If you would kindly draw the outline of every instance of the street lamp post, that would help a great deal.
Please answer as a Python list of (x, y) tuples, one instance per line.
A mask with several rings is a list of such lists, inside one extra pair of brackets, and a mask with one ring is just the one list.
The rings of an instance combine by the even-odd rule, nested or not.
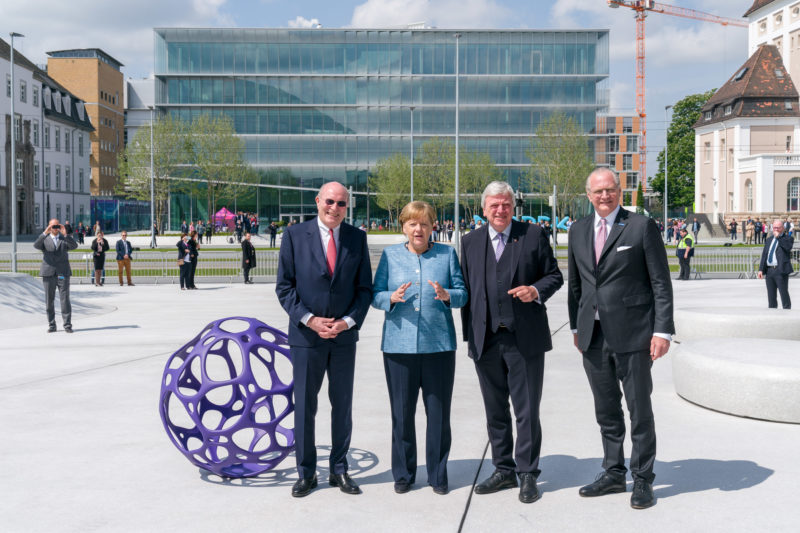
[(17, 202), (16, 179), (16, 165), (15, 138), (16, 134), (15, 113), (15, 90), (14, 67), (14, 37), (24, 37), (24, 35), (14, 32), (10, 32), (10, 61), (11, 103), (10, 107), (11, 119), (11, 123), (10, 166), (10, 174), (8, 177), (11, 183), (11, 207), (10, 211), (11, 223), (12, 255), (11, 254), (12, 266), (12, 272), (17, 272)]
[(150, 110), (150, 195), (151, 205), (150, 209), (151, 219), (151, 237), (150, 248), (156, 248), (157, 246), (155, 234), (154, 206), (154, 137), (153, 130), (154, 110), (153, 106), (148, 106)]
[(461, 34), (456, 32), (455, 74), (455, 186), (453, 227), (455, 236), (454, 246), (457, 254), (460, 256), (460, 239), (459, 198), (459, 67), (459, 45)]
[(664, 227), (664, 241), (667, 242), (668, 228), (667, 220), (668, 210), (668, 133), (669, 127), (668, 116), (668, 112), (672, 105), (665, 105), (665, 155), (664, 162), (665, 160), (664, 169), (665, 167), (664, 176), (664, 196), (663, 200), (664, 206), (664, 217), (663, 221)]
[(410, 201), (414, 202), (414, 112), (415, 106), (410, 106), (410, 116), (411, 120), (410, 129)]

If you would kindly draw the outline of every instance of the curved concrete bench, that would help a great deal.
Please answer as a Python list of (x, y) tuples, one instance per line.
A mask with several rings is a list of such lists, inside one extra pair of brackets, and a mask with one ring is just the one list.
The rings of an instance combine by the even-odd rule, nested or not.
[(672, 354), (673, 376), (676, 392), (686, 400), (708, 408), (737, 416), (783, 422), (800, 423), (800, 342), (788, 340), (741, 338), (708, 338), (682, 342)]
[(676, 337), (680, 342), (711, 337), (725, 337), (800, 340), (800, 310), (769, 309), (764, 307), (693, 307), (676, 309), (674, 315)]

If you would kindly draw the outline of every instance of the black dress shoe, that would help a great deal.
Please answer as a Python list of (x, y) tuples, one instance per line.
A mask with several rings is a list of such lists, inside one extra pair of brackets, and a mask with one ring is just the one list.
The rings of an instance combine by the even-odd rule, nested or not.
[(398, 494), (403, 494), (409, 492), (412, 486), (412, 483), (403, 481), (399, 481), (394, 483), (394, 491)]
[(631, 498), (631, 507), (635, 509), (645, 509), (651, 507), (655, 504), (655, 499), (652, 487), (652, 484), (642, 479), (634, 479), (634, 486)]
[(65, 326), (64, 329), (66, 333), (73, 333), (73, 330), (71, 326)]
[(433, 492), (439, 495), (444, 495), (448, 494), (449, 490), (448, 486), (446, 485), (443, 485), (439, 486), (434, 486), (433, 488)]
[(480, 495), (494, 493), (504, 489), (513, 488), (518, 486), (517, 480), (514, 472), (502, 472), (496, 469), (495, 472), (487, 479), (475, 487), (474, 492)]
[(329, 486), (339, 487), (340, 490), (345, 493), (354, 495), (363, 493), (358, 486), (350, 477), (346, 472), (342, 474), (331, 474), (329, 477)]
[(592, 497), (615, 493), (626, 492), (626, 481), (624, 477), (618, 477), (606, 472), (599, 474), (594, 482), (579, 489), (580, 496), (587, 497)]
[(303, 497), (308, 495), (313, 489), (317, 487), (318, 482), (316, 476), (311, 478), (300, 479), (294, 483), (291, 493), (293, 497)]
[(54, 325), (50, 325), (48, 329), (48, 333), (52, 332), (56, 332), (57, 331), (57, 327)]
[(537, 487), (537, 477), (532, 473), (519, 473), (520, 483), (520, 487), (519, 500), (523, 503), (532, 503), (536, 501), (540, 498), (540, 493)]

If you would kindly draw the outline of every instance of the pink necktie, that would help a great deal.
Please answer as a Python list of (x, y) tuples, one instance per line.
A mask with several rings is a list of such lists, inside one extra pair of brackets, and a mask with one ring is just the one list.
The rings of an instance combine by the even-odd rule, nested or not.
[(596, 237), (595, 242), (595, 253), (596, 263), (598, 263), (604, 246), (607, 238), (606, 221), (604, 218), (601, 218), (600, 223), (601, 225)]
[(328, 241), (326, 259), (329, 274), (332, 276), (334, 271), (336, 260), (336, 248), (333, 230), (331, 228), (330, 232), (329, 243)]

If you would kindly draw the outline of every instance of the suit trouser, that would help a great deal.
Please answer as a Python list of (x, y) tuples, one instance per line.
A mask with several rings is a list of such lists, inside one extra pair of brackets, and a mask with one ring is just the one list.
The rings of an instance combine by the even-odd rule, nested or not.
[(56, 288), (58, 288), (59, 293), (61, 314), (64, 327), (71, 327), (71, 305), (69, 296), (70, 280), (68, 276), (60, 278), (59, 276), (48, 276), (42, 278), (45, 291), (47, 319), (50, 326), (56, 326), (55, 318), (54, 301)]
[(777, 308), (777, 292), (780, 292), (781, 301), (783, 309), (791, 309), (791, 301), (788, 290), (788, 274), (779, 273), (777, 268), (771, 267), (767, 267), (767, 271), (765, 277), (768, 296), (768, 308)]
[(411, 354), (384, 353), (384, 365), (392, 415), (392, 472), (394, 481), (411, 483), (415, 481), (417, 462), (415, 415), (418, 395), (421, 387), (427, 420), (426, 435), (426, 462), (429, 486), (440, 487), (448, 485), (447, 464), (451, 443), (450, 415), (455, 369), (455, 351), (437, 353)]
[(292, 346), (290, 350), (292, 356), (295, 403), (295, 451), (298, 474), (301, 479), (313, 478), (316, 471), (317, 456), (315, 438), (315, 418), (318, 406), (318, 395), (326, 373), (328, 380), (328, 394), (331, 405), (331, 449), (329, 461), (330, 474), (342, 474), (347, 472), (348, 466), (346, 455), (350, 445), (352, 429), (352, 402), (356, 344), (337, 345), (327, 340), (323, 345), (316, 347), (306, 347)]
[(191, 269), (191, 263), (183, 262), (185, 263), (179, 266), (179, 282), (181, 288), (187, 288), (191, 287), (188, 280)]
[(194, 278), (195, 280), (195, 273), (197, 266), (197, 257), (195, 257), (194, 260), (189, 263), (190, 267), (189, 269), (187, 283), (188, 281), (188, 287), (195, 288)]
[(679, 255), (678, 257), (680, 268), (679, 279), (684, 280), (690, 280), (690, 263), (691, 257), (685, 259), (683, 255)]
[[(641, 478), (652, 484), (654, 477), (653, 471), (656, 449), (656, 435), (650, 395), (652, 391), (651, 367), (652, 361), (648, 350), (624, 353), (614, 352), (606, 343), (599, 321), (595, 321), (591, 344), (583, 355), (584, 368), (588, 378), (594, 399), (596, 419), (600, 427), (604, 451), (603, 468), (614, 475), (625, 476), (626, 471), (623, 446), (625, 438), (625, 419), (621, 404), (623, 390), (631, 421), (632, 451), (630, 461), (630, 469), (634, 478)], [(619, 385), (622, 381), (622, 392)]]
[(251, 266), (247, 265), (243, 266), (243, 272), (244, 282), (248, 282), (249, 280), (249, 273), (251, 269)]
[[(533, 473), (537, 478), (540, 472), (538, 468), (542, 435), (539, 415), (544, 369), (544, 353), (538, 353), (528, 356), (521, 354), (517, 346), (514, 332), (501, 328), (496, 334), (489, 333), (483, 353), (475, 364), (486, 413), (488, 434), (492, 451), (492, 462), (496, 469), (504, 472)], [(516, 418), (517, 442), (514, 449), (512, 421), (509, 405), (509, 396), (513, 405)]]
[(118, 276), (120, 285), (124, 284), (123, 283), (123, 267), (126, 271), (127, 281), (128, 285), (132, 283), (131, 272), (131, 261), (130, 257), (121, 260), (117, 260), (118, 266)]

